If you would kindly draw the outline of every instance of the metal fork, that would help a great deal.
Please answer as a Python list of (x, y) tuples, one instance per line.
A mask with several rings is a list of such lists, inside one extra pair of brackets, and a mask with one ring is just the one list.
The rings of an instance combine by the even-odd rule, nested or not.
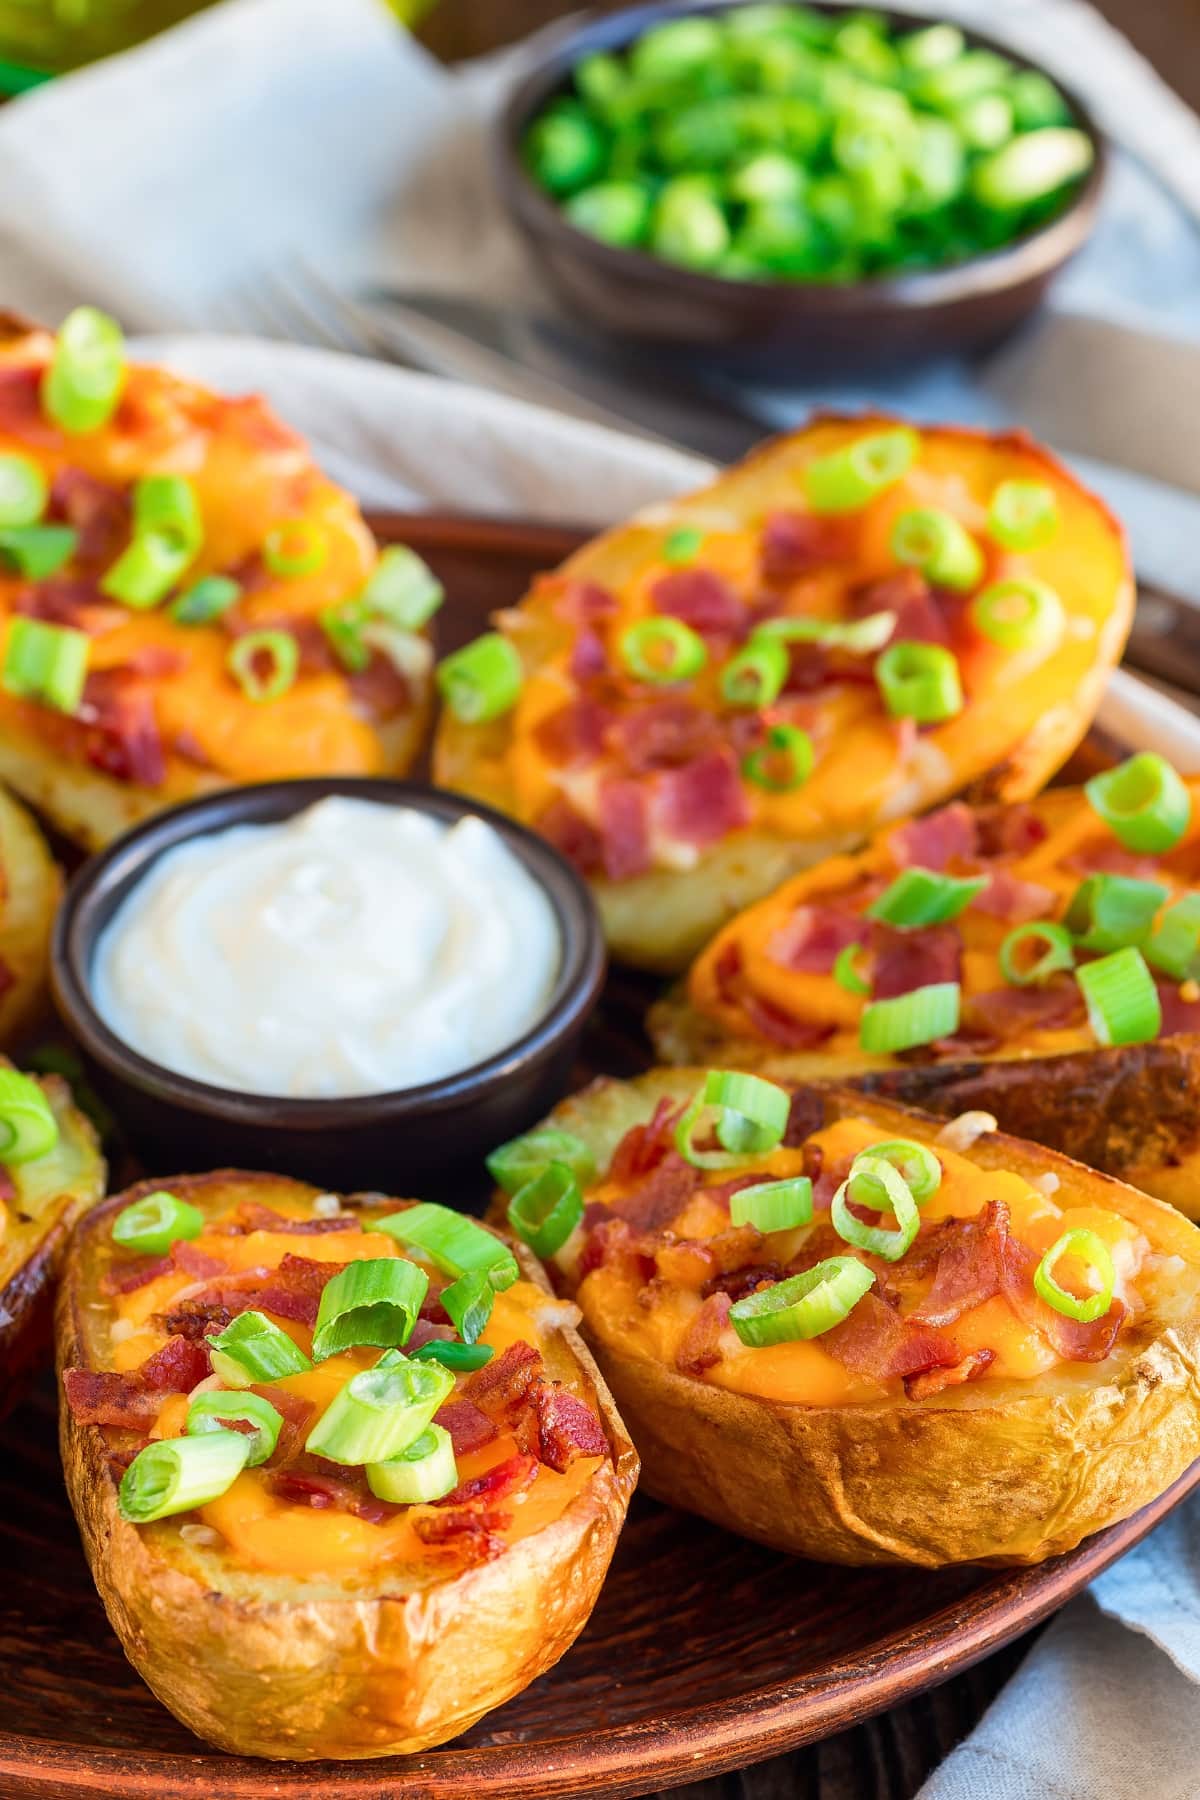
[(223, 328), (375, 358), (485, 388), (590, 422), (664, 443), (670, 441), (623, 416), (593, 402), (553, 378), (526, 367), (450, 325), (389, 298), (386, 312), (338, 292), (318, 271), (299, 259), (259, 272), (213, 308), (213, 321)]

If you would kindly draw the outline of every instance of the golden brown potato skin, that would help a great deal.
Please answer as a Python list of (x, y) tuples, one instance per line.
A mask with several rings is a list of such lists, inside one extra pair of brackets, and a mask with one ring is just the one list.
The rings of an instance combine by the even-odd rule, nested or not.
[[(39, 1162), (41, 1193), (22, 1195), (18, 1170), (16, 1199), (5, 1204), (6, 1228), (0, 1248), (0, 1367), (5, 1371), (0, 1390), (0, 1416), (10, 1410), (37, 1366), (50, 1359), (53, 1314), (52, 1289), (64, 1263), (71, 1229), (84, 1211), (104, 1195), (107, 1169), (91, 1122), (75, 1107), (68, 1084), (57, 1075), (38, 1078), (59, 1123), (60, 1139), (54, 1153)], [(0, 1067), (10, 1067), (6, 1059), (0, 1059)], [(34, 1165), (25, 1165), (32, 1179)]]
[[(1131, 1514), (1169, 1487), (1200, 1453), (1200, 1233), (1175, 1210), (1055, 1153), (1000, 1134), (988, 1134), (966, 1153), (982, 1166), (1058, 1177), (1057, 1203), (1104, 1205), (1135, 1221), (1158, 1251), (1181, 1259), (1171, 1290), (1122, 1334), (1117, 1352), (1102, 1365), (1067, 1364), (1035, 1380), (968, 1383), (921, 1401), (804, 1408), (739, 1395), (629, 1351), (621, 1320), (595, 1316), (583, 1286), (584, 1328), (640, 1452), (647, 1492), (784, 1551), (846, 1564), (1035, 1563), (1071, 1548), (1090, 1534)], [(556, 1108), (553, 1121), (588, 1141), (602, 1171), (628, 1127), (648, 1119), (659, 1096), (688, 1099), (699, 1083), (699, 1070), (657, 1071), (630, 1083), (600, 1082)], [(852, 1090), (809, 1090), (813, 1129), (849, 1114), (869, 1119), (883, 1134), (933, 1142), (943, 1121)]]
[(6, 972), (9, 983), (0, 995), (0, 1043), (7, 1044), (34, 1022), (46, 1003), (49, 940), (63, 881), (43, 834), (23, 806), (0, 787), (0, 964)]
[[(78, 1425), (61, 1406), (61, 1449), (68, 1487), (96, 1584), (127, 1656), (163, 1703), (198, 1735), (226, 1751), (275, 1759), (360, 1758), (415, 1752), (455, 1736), (549, 1668), (572, 1643), (592, 1612), (637, 1478), (638, 1461), (594, 1362), (572, 1329), (545, 1332), (546, 1367), (595, 1401), (613, 1454), (553, 1524), (510, 1545), (501, 1557), (463, 1572), (384, 1570), (359, 1583), (265, 1575), (235, 1565), (217, 1549), (187, 1545), (176, 1519), (136, 1528), (117, 1514), (117, 1488), (99, 1428)], [(106, 1331), (101, 1312), (92, 1309), (91, 1246), (121, 1207), (163, 1182), (145, 1182), (98, 1209), (72, 1244), (58, 1308), (58, 1367), (97, 1365), (103, 1360)], [(170, 1191), (213, 1214), (247, 1196), (270, 1206), (275, 1198), (313, 1198), (318, 1190), (275, 1176), (225, 1171), (169, 1180)], [(524, 1276), (546, 1287), (538, 1264), (518, 1247)], [(375, 1197), (350, 1203), (384, 1213), (395, 1203)]]

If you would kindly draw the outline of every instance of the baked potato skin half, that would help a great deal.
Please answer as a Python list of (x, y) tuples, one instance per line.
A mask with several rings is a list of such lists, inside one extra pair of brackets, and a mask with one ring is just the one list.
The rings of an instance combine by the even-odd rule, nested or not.
[(46, 1005), (49, 944), (55, 912), (62, 892), (62, 877), (42, 833), (24, 807), (0, 787), (0, 971), (4, 972), (0, 995), (0, 1043), (9, 1044), (23, 1031), (34, 1024)]
[[(1089, 1534), (1132, 1514), (1170, 1486), (1200, 1454), (1200, 1233), (1176, 1211), (1063, 1156), (999, 1133), (988, 1133), (964, 1152), (981, 1168), (1011, 1171), (1032, 1182), (1053, 1176), (1056, 1203), (1108, 1207), (1140, 1228), (1159, 1255), (1179, 1258), (1178, 1272), (1147, 1312), (1123, 1329), (1116, 1352), (1100, 1365), (1065, 1364), (1031, 1379), (963, 1383), (925, 1399), (833, 1406), (780, 1404), (683, 1374), (663, 1360), (631, 1350), (627, 1321), (589, 1307), (586, 1280), (580, 1290), (585, 1332), (643, 1458), (643, 1486), (655, 1497), (787, 1552), (845, 1564), (1033, 1564), (1073, 1547)], [(656, 1071), (628, 1083), (601, 1081), (557, 1107), (551, 1119), (586, 1142), (603, 1173), (627, 1130), (650, 1119), (660, 1098), (683, 1104), (696, 1092), (702, 1070)], [(847, 1117), (863, 1118), (883, 1136), (935, 1143), (943, 1121), (853, 1090), (808, 1090), (807, 1105), (825, 1126)]]
[(0, 1364), (6, 1373), (0, 1392), (0, 1415), (6, 1413), (19, 1397), (30, 1376), (50, 1355), (53, 1339), (53, 1289), (66, 1260), (68, 1242), (76, 1221), (105, 1194), (106, 1167), (92, 1123), (76, 1108), (68, 1083), (60, 1076), (48, 1075), (36, 1078), (50, 1104), (59, 1128), (59, 1143), (45, 1157), (12, 1172), (13, 1198), (0, 1203), (5, 1230), (0, 1245)]
[[(1076, 627), (1030, 681), (975, 694), (959, 717), (931, 730), (901, 776), (899, 753), (879, 735), (859, 731), (836, 786), (824, 780), (820, 745), (817, 771), (787, 808), (753, 795), (751, 824), (704, 845), (688, 867), (657, 866), (619, 880), (588, 870), (612, 951), (621, 960), (666, 974), (680, 970), (726, 920), (796, 872), (858, 846), (877, 824), (931, 807), (961, 790), (1011, 801), (1035, 794), (1083, 738), (1133, 618), (1133, 582), (1127, 552), (1118, 522), (1057, 461), (1021, 433), (989, 435), (956, 427), (923, 430), (922, 454), (967, 491), (972, 525), (981, 530), (990, 490), (1003, 478), (1038, 479), (1054, 487), (1064, 517), (1063, 542), (1027, 559), (1041, 577), (1060, 586)], [(803, 465), (869, 431), (895, 427), (895, 418), (822, 415), (802, 431), (772, 439), (700, 492), (655, 507), (590, 542), (566, 561), (554, 579), (496, 621), (517, 648), (528, 676), (566, 659), (574, 628), (555, 612), (555, 584), (591, 583), (618, 595), (658, 564), (665, 536), (681, 528), (752, 535), (769, 515), (801, 505)], [(531, 772), (526, 735), (554, 703), (550, 687), (505, 716), (482, 726), (465, 724), (443, 708), (435, 735), (434, 778), (534, 825), (549, 794), (541, 772)], [(887, 573), (886, 520), (868, 523), (862, 576)], [(906, 504), (929, 505), (941, 497), (924, 478)]]
[[(318, 622), (322, 610), (358, 595), (376, 563), (376, 547), (355, 500), (317, 469), (305, 445), (258, 397), (223, 397), (160, 368), (130, 363), (120, 404), (107, 425), (82, 435), (65, 434), (42, 410), (38, 385), (54, 351), (52, 334), (5, 313), (0, 316), (0, 450), (37, 463), (49, 487), (48, 519), (77, 530), (77, 547), (61, 570), (38, 582), (0, 570), (0, 639), (18, 614), (86, 632), (89, 639), (87, 686), (73, 715), (0, 691), (0, 776), (74, 841), (94, 850), (159, 809), (234, 783), (326, 773), (397, 775), (406, 772), (420, 751), (432, 706), (432, 651), (424, 638), (410, 639), (411, 666), (400, 667), (380, 649), (369, 650), (367, 668), (351, 674), (333, 653)], [(205, 540), (177, 591), (208, 575), (232, 575), (243, 591), (232, 606), (213, 622), (177, 623), (164, 602), (144, 611), (126, 608), (107, 595), (99, 584), (129, 540), (130, 494), (140, 477), (184, 473), (199, 505)], [(298, 673), (286, 693), (260, 704), (242, 693), (225, 664), (229, 649), (244, 632), (289, 629), (300, 651)], [(273, 527), (300, 522), (320, 533), (325, 557), (318, 568), (286, 576), (264, 562), (262, 544)]]
[[(139, 1528), (120, 1518), (114, 1475), (100, 1428), (77, 1423), (66, 1403), (61, 1406), (60, 1441), (67, 1484), (98, 1590), (128, 1658), (162, 1702), (196, 1734), (230, 1753), (286, 1759), (361, 1758), (411, 1753), (453, 1737), (526, 1686), (562, 1656), (587, 1621), (606, 1572), (637, 1477), (637, 1458), (589, 1352), (569, 1326), (554, 1326), (540, 1336), (548, 1374), (589, 1399), (599, 1415), (612, 1452), (558, 1517), (511, 1543), (498, 1559), (474, 1567), (413, 1572), (386, 1566), (358, 1582), (259, 1571), (237, 1564), (218, 1546), (185, 1543), (178, 1518)], [(58, 1367), (111, 1367), (105, 1309), (96, 1307), (95, 1247), (119, 1209), (164, 1183), (145, 1181), (97, 1210), (72, 1243), (57, 1312)], [(242, 1198), (270, 1207), (311, 1201), (317, 1190), (283, 1178), (235, 1170), (171, 1179), (169, 1191), (214, 1215)], [(375, 1195), (346, 1201), (354, 1209), (383, 1216), (396, 1205)], [(518, 1247), (523, 1278), (550, 1292), (540, 1266)]]

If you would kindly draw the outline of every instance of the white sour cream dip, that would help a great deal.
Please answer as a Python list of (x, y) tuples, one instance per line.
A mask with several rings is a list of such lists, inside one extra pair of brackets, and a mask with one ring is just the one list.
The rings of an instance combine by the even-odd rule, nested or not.
[(513, 1044), (546, 1013), (563, 949), (554, 908), (545, 892), (487, 822), (467, 815), (450, 826), (422, 811), (333, 796), (278, 824), (236, 826), (166, 851), (124, 899), (97, 942), (91, 973), (93, 1003), (109, 1028), (135, 1051), (177, 1073), (237, 1091), (301, 1098), (345, 1097), (412, 1087), (465, 1069)]

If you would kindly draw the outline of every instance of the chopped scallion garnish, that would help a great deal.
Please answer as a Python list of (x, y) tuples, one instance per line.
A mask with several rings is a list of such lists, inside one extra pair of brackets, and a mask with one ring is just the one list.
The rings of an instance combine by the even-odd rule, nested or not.
[(204, 1215), (198, 1208), (166, 1190), (156, 1190), (122, 1209), (114, 1220), (112, 1233), (113, 1241), (124, 1249), (140, 1254), (164, 1256), (176, 1241), (189, 1241), (200, 1235), (204, 1228)]
[(959, 878), (916, 866), (911, 866), (902, 870), (885, 891), (867, 910), (869, 916), (901, 929), (915, 929), (951, 920), (959, 916), (987, 883), (985, 877)]
[(213, 1372), (229, 1387), (240, 1389), (255, 1383), (269, 1383), (312, 1370), (313, 1365), (308, 1357), (282, 1328), (260, 1311), (249, 1310), (236, 1316), (220, 1333), (208, 1341)]
[(1075, 974), (1085, 1000), (1091, 1026), (1100, 1043), (1107, 1046), (1150, 1041), (1158, 1036), (1162, 1022), (1161, 1004), (1151, 973), (1140, 951), (1131, 945), (1095, 961), (1080, 965)]
[(282, 1414), (263, 1396), (248, 1392), (231, 1394), (218, 1391), (207, 1391), (193, 1396), (187, 1413), (186, 1430), (189, 1436), (199, 1436), (224, 1430), (239, 1430), (243, 1424), (250, 1424), (252, 1431), (242, 1433), (249, 1447), (246, 1466), (255, 1467), (267, 1461), (275, 1449), (283, 1422)]
[(929, 984), (904, 995), (872, 1001), (864, 1008), (860, 1024), (860, 1044), (869, 1054), (890, 1055), (953, 1035), (959, 1024), (961, 990), (958, 981)]
[(519, 699), (523, 680), (521, 659), (513, 645), (501, 633), (489, 631), (446, 658), (438, 665), (436, 677), (439, 690), (447, 707), (462, 722), (472, 724), (486, 723), (510, 711)]
[(1168, 761), (1155, 752), (1141, 752), (1086, 782), (1084, 791), (1094, 811), (1102, 818), (1125, 848), (1138, 853), (1157, 855), (1173, 849), (1183, 838), (1191, 820), (1191, 797), (1186, 785)]
[(734, 1303), (729, 1314), (730, 1323), (742, 1343), (755, 1347), (790, 1341), (803, 1341), (818, 1337), (843, 1321), (875, 1282), (875, 1275), (862, 1261), (850, 1256), (838, 1256), (828, 1259), (803, 1272), (754, 1293)]
[(408, 1340), (428, 1289), (429, 1276), (414, 1263), (399, 1257), (353, 1260), (330, 1279), (322, 1290), (312, 1343), (316, 1362), (357, 1346), (399, 1347)]
[(435, 1413), (455, 1388), (453, 1373), (433, 1362), (415, 1362), (393, 1351), (375, 1366), (354, 1376), (340, 1389), (307, 1438), (306, 1450), (347, 1466), (385, 1462), (404, 1451), (429, 1427)]
[(251, 1438), (239, 1432), (222, 1430), (202, 1435), (169, 1438), (150, 1443), (137, 1454), (122, 1478), (117, 1499), (121, 1518), (139, 1525), (199, 1508), (226, 1493), (248, 1462)]
[(365, 1473), (371, 1492), (385, 1502), (402, 1505), (427, 1504), (442, 1498), (458, 1485), (458, 1475), (451, 1436), (443, 1427), (432, 1423), (408, 1448), (385, 1461), (367, 1464)]
[[(1080, 1323), (1090, 1323), (1109, 1313), (1113, 1301), (1116, 1279), (1115, 1268), (1109, 1247), (1097, 1233), (1085, 1228), (1076, 1228), (1063, 1233), (1043, 1256), (1034, 1273), (1034, 1287), (1040, 1298), (1057, 1312)], [(1076, 1296), (1061, 1286), (1055, 1277), (1057, 1265), (1063, 1257), (1073, 1257), (1085, 1262), (1099, 1280), (1099, 1288), (1083, 1297)]]

